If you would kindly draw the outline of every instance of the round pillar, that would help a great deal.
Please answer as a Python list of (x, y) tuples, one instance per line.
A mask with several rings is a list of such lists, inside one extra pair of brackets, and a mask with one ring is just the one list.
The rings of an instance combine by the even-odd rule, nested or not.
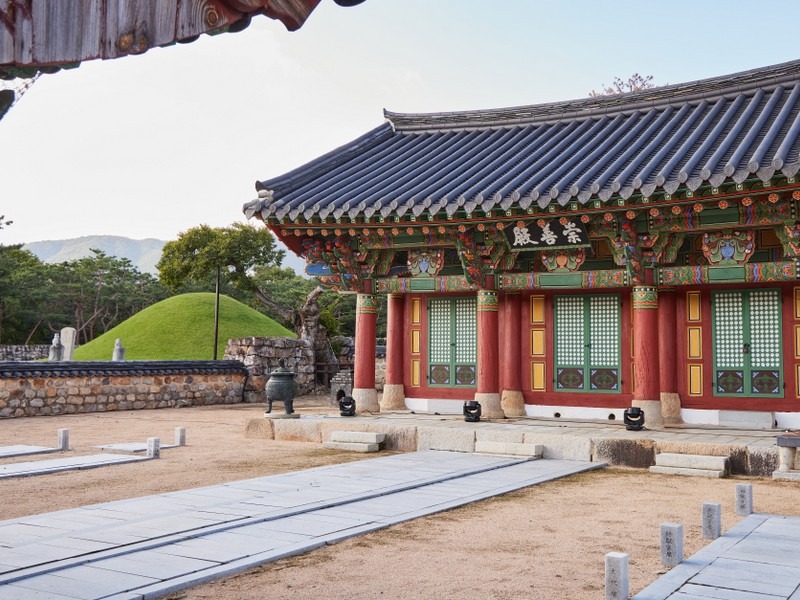
[(659, 388), (658, 293), (656, 286), (635, 286), (632, 292), (633, 314), (634, 368), (634, 380), (635, 386), (632, 406), (638, 406), (645, 411), (645, 424), (652, 427), (663, 425)]
[(507, 292), (504, 297), (503, 344), (501, 353), (502, 359), (500, 364), (502, 385), (501, 400), (501, 407), (506, 417), (519, 416), (525, 416), (524, 400), (521, 388), (521, 371), (519, 367), (519, 359), (521, 352), (521, 294), (516, 292)]
[(375, 385), (376, 320), (377, 316), (377, 296), (359, 293), (357, 297), (355, 341), (354, 374), (354, 381), (352, 395), (356, 402), (356, 412), (379, 412), (379, 407)]
[(682, 423), (680, 398), (677, 392), (677, 334), (676, 311), (676, 296), (674, 288), (659, 288), (658, 311), (659, 385), (662, 414), (666, 423)]
[(477, 388), (474, 399), (481, 404), (483, 416), (487, 418), (504, 418), (505, 416), (501, 407), (499, 384), (498, 359), (498, 297), (497, 292), (490, 290), (479, 290), (477, 294), (477, 326), (478, 346), (477, 367)]
[(404, 314), (404, 294), (390, 294), (387, 298), (387, 327), (386, 350), (386, 379), (380, 405), (381, 411), (402, 410), (406, 409), (403, 380), (404, 338), (403, 318)]

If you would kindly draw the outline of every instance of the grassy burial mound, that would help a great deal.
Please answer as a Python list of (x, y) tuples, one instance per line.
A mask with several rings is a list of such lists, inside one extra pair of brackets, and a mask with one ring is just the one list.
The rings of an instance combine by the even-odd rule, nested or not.
[[(214, 293), (191, 293), (168, 298), (143, 310), (87, 344), (75, 349), (74, 360), (88, 360), (109, 361), (112, 357), (115, 341), (118, 337), (126, 350), (126, 360), (211, 360), (213, 355), (214, 311)], [(223, 295), (220, 299), (218, 358), (222, 359), (228, 339), (254, 336), (275, 337), (296, 337), (294, 333), (280, 325), (272, 319), (233, 299)]]

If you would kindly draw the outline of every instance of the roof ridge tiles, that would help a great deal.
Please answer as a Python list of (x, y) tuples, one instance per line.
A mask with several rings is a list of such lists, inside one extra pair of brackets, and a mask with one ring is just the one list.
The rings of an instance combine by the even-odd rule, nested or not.
[(432, 131), (447, 129), (462, 129), (466, 130), (517, 125), (526, 125), (604, 115), (609, 115), (659, 107), (677, 103), (683, 104), (695, 101), (713, 99), (729, 95), (734, 96), (750, 90), (761, 89), (767, 91), (789, 81), (796, 81), (800, 75), (800, 59), (779, 64), (716, 77), (619, 94), (521, 106), (451, 112), (419, 113), (399, 113), (384, 109), (384, 116), (397, 132)]

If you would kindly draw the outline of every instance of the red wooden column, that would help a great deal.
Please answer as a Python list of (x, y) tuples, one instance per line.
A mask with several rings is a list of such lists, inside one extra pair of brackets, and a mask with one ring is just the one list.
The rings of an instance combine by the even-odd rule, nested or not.
[(375, 385), (376, 320), (377, 314), (377, 296), (359, 293), (357, 297), (356, 316), (355, 345), (353, 397), (355, 399), (357, 412), (379, 412), (379, 407)]
[(490, 290), (478, 290), (477, 295), (477, 388), (474, 399), (481, 404), (482, 415), (487, 418), (505, 418), (500, 400), (498, 361), (498, 297), (497, 292)]
[(658, 426), (663, 424), (661, 409), (659, 381), (659, 333), (658, 290), (654, 285), (634, 286), (632, 293), (633, 312), (634, 376), (635, 389), (632, 405), (642, 408), (645, 413), (645, 426)]
[(662, 414), (666, 423), (682, 423), (680, 397), (677, 391), (677, 345), (676, 294), (674, 288), (660, 288), (658, 304), (659, 376), (659, 386)]
[(386, 380), (380, 405), (381, 411), (402, 410), (406, 409), (403, 379), (404, 335), (403, 319), (405, 302), (403, 294), (389, 294), (387, 298), (387, 328), (386, 351)]
[(520, 330), (522, 326), (521, 319), (521, 295), (517, 292), (505, 292), (504, 299), (503, 344), (500, 363), (502, 387), (501, 398), (501, 407), (506, 417), (519, 416), (525, 416), (524, 400), (521, 388), (521, 375), (519, 365), (519, 358), (521, 350), (521, 341)]

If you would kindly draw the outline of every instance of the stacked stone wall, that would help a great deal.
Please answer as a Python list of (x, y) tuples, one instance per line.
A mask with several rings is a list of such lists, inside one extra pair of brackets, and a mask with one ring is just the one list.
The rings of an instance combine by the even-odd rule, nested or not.
[[(355, 351), (355, 338), (346, 336), (333, 336), (331, 340), (332, 345), (339, 350), (337, 358), (342, 366), (346, 368), (352, 369)], [(378, 391), (382, 393), (385, 383), (385, 373), (386, 369), (385, 350), (386, 339), (380, 338), (376, 340), (377, 348), (376, 348), (375, 371), (375, 386)]]
[(239, 363), (197, 363), (183, 360), (179, 366), (175, 363), (90, 363), (86, 362), (52, 363), (33, 366), (29, 363), (6, 363), (0, 366), (0, 418), (86, 413), (122, 410), (149, 409), (238, 403), (242, 401), (246, 372)]
[(286, 368), (295, 373), (295, 381), (298, 387), (297, 394), (307, 394), (315, 388), (315, 363), (313, 350), (310, 344), (302, 340), (288, 338), (249, 337), (228, 340), (224, 358), (228, 360), (237, 360), (245, 366), (249, 374), (245, 395), (245, 402), (266, 402), (264, 391), (270, 373), (278, 367), (280, 359), (284, 360)]
[(0, 345), (0, 361), (10, 361), (14, 362), (25, 361), (34, 361), (48, 358), (49, 349), (49, 345)]

